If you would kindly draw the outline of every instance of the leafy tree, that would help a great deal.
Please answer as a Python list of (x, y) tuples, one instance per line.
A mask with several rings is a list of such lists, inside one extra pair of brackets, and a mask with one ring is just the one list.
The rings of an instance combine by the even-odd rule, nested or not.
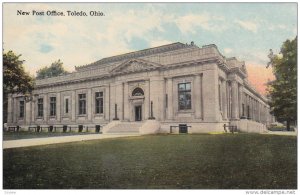
[(64, 70), (63, 63), (59, 60), (54, 62), (48, 67), (49, 66), (44, 67), (37, 71), (37, 79), (41, 79), (49, 77), (53, 77), (68, 73), (65, 69)]
[(286, 121), (287, 125), (287, 130), (290, 131), (290, 123), (297, 120), (297, 37), (293, 40), (286, 40), (281, 47), (280, 53), (276, 55), (271, 52), (269, 56), (270, 60), (267, 66), (271, 65), (273, 68), (273, 72), (275, 76), (275, 80), (268, 83), (268, 92), (270, 99), (270, 103), (271, 109), (277, 120), (282, 121)]
[(7, 120), (7, 106), (8, 94), (11, 93), (22, 93), (27, 95), (28, 94), (33, 90), (34, 84), (34, 80), (29, 74), (25, 72), (23, 65), (24, 61), (20, 59), (21, 55), (16, 55), (13, 51), (9, 51), (7, 52), (3, 52), (3, 121), (6, 122)]

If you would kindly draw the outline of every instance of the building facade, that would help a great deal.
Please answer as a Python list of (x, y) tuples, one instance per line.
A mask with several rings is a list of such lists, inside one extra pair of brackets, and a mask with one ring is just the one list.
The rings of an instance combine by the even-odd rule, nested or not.
[(60, 76), (38, 80), (36, 82), (35, 89), (29, 98), (21, 94), (10, 94), (8, 102), (8, 126), (17, 125), (25, 128), (36, 125), (96, 125), (107, 126), (106, 131), (115, 126), (122, 124), (134, 125), (136, 123), (146, 124), (151, 118), (156, 124), (156, 132), (169, 132), (170, 126), (175, 126), (181, 124), (186, 124), (190, 126), (188, 132), (192, 133), (218, 131), (224, 131), (224, 125), (234, 124), (243, 131), (262, 131), (271, 121), (272, 117), (269, 113), (270, 109), (267, 103), (267, 99), (258, 93), (248, 82), (245, 63), (234, 58), (226, 58), (220, 53), (215, 45), (207, 45), (199, 47), (192, 43), (190, 44), (175, 43), (116, 56), (105, 58), (87, 65), (77, 67), (75, 72)]

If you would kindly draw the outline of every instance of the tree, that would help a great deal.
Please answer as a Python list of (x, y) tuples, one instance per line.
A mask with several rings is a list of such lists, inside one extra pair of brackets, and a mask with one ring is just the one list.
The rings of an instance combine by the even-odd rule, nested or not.
[(59, 60), (54, 62), (48, 67), (49, 66), (44, 67), (37, 71), (37, 79), (41, 79), (49, 77), (53, 77), (68, 73), (65, 69), (64, 70), (63, 63)]
[(273, 72), (275, 76), (275, 80), (268, 83), (268, 94), (270, 98), (270, 104), (272, 112), (279, 121), (286, 121), (287, 125), (287, 130), (290, 131), (290, 123), (297, 120), (297, 37), (293, 40), (286, 40), (281, 47), (280, 53), (275, 56), (271, 50), (270, 56), (269, 54), (270, 62), (267, 64), (273, 66)]
[(21, 55), (17, 55), (12, 51), (5, 52), (3, 52), (3, 121), (6, 122), (7, 120), (7, 109), (8, 103), (7, 105), (8, 95), (10, 93), (22, 93), (27, 95), (28, 94), (33, 90), (34, 86), (34, 80), (29, 74), (25, 72), (23, 65), (24, 61), (20, 59)]

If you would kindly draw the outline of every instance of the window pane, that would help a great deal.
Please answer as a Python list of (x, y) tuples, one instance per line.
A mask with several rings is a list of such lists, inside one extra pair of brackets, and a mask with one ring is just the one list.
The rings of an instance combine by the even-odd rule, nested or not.
[(190, 92), (186, 92), (186, 98), (185, 96), (186, 102), (186, 109), (191, 109), (191, 96)]
[(179, 91), (184, 91), (185, 89), (185, 84), (183, 83), (184, 84), (179, 84), (178, 87), (179, 87)]
[(96, 114), (100, 114), (103, 113), (103, 92), (96, 92), (95, 95), (95, 112)]
[(43, 117), (43, 98), (39, 98), (38, 101), (38, 117)]
[(100, 108), (100, 104), (99, 99), (96, 99), (96, 112), (97, 114), (100, 113), (100, 109), (98, 108)]
[(68, 110), (69, 104), (69, 103), (68, 99), (65, 99), (65, 113), (68, 113), (69, 108)]
[(20, 108), (19, 117), (22, 118), (24, 117), (24, 101), (20, 101), (19, 104), (20, 102)]
[(186, 83), (185, 88), (185, 90), (190, 91), (191, 89), (191, 83)]
[(50, 97), (50, 116), (55, 116), (56, 114), (56, 97)]
[(143, 96), (144, 95), (144, 91), (140, 88), (138, 87), (134, 89), (132, 93), (132, 96)]
[(179, 101), (184, 101), (185, 100), (185, 96), (184, 93), (180, 93), (182, 94), (179, 94)]
[(178, 102), (179, 110), (182, 110), (191, 109), (191, 83), (180, 83), (182, 84), (178, 84)]

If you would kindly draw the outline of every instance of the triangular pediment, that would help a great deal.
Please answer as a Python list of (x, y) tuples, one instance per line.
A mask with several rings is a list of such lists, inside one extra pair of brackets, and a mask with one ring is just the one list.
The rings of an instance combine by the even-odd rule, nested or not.
[(147, 71), (159, 68), (161, 65), (159, 64), (144, 60), (140, 59), (131, 59), (122, 63), (111, 70), (111, 73), (115, 74), (120, 73), (138, 72)]

